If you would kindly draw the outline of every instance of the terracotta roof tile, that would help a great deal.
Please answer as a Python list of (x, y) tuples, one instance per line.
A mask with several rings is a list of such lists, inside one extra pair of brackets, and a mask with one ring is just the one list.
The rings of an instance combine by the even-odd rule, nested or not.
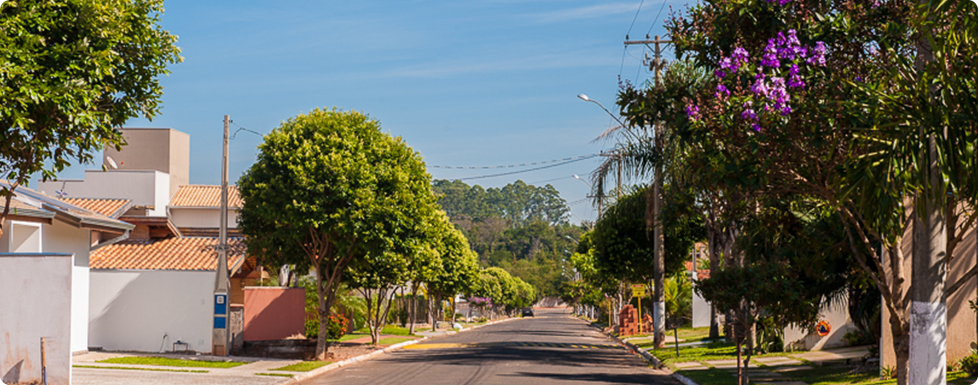
[(121, 215), (126, 208), (131, 205), (131, 200), (127, 199), (112, 199), (90, 198), (66, 198), (62, 200), (68, 203), (97, 213), (106, 216), (116, 218)]
[[(126, 241), (104, 247), (92, 252), (90, 262), (91, 269), (124, 269), (147, 270), (192, 270), (213, 271), (216, 265), (218, 238), (210, 237), (185, 237), (157, 240), (146, 240)], [(245, 246), (241, 238), (228, 238), (229, 250), (228, 261), (229, 267), (238, 266), (245, 253)]]
[[(219, 185), (181, 185), (172, 199), (169, 206), (196, 207), (220, 207), (220, 195), (221, 190)], [(240, 208), (244, 205), (239, 195), (237, 187), (233, 185), (228, 185), (228, 206)]]

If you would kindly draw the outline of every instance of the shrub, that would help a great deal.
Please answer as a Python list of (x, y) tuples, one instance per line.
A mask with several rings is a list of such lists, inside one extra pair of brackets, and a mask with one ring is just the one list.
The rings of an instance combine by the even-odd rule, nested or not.
[(959, 362), (960, 368), (967, 373), (969, 377), (978, 375), (978, 351), (972, 350), (971, 354), (963, 358)]
[[(345, 334), (349, 324), (348, 318), (341, 314), (334, 314), (329, 317), (328, 335), (327, 338), (331, 340), (337, 340)], [(305, 324), (305, 334), (306, 338), (313, 339), (318, 338), (319, 328), (319, 317), (307, 317)]]
[(848, 331), (843, 335), (843, 338), (849, 346), (854, 346), (867, 345), (875, 343), (874, 338), (867, 333), (861, 330), (857, 329), (852, 330)]

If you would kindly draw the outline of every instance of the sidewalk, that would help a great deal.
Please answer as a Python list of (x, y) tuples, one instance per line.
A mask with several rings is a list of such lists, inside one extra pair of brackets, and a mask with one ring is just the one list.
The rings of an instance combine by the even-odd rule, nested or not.
[[(391, 345), (369, 345), (371, 338), (367, 336), (349, 340), (330, 347), (330, 351), (339, 353), (350, 347), (352, 355), (340, 355), (335, 362), (307, 371), (294, 371), (272, 370), (303, 362), (302, 360), (236, 356), (220, 357), (208, 355), (168, 354), (113, 352), (90, 352), (72, 357), (73, 385), (113, 385), (118, 384), (147, 385), (153, 384), (190, 385), (211, 384), (268, 385), (297, 384), (336, 368), (352, 363), (371, 359), (381, 354), (428, 339), (459, 332), (445, 323), (435, 332), (429, 328), (415, 327), (415, 339)], [(236, 362), (245, 363), (238, 366), (226, 368), (152, 365), (98, 362), (117, 357), (153, 357), (199, 361)], [(481, 325), (464, 325), (463, 331), (495, 323), (519, 318), (509, 318)], [(381, 335), (381, 341), (385, 338), (407, 338), (407, 336)]]

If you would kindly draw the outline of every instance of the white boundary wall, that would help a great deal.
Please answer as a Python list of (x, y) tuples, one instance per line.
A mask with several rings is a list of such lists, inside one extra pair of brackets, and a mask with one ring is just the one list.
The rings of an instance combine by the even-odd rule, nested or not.
[(89, 332), (90, 346), (112, 351), (137, 351), (148, 352), (171, 351), (176, 340), (190, 344), (189, 349), (207, 353), (211, 352), (211, 344), (213, 321), (213, 296), (215, 276), (214, 271), (140, 270), (92, 270)]
[(0, 379), (5, 383), (41, 383), (40, 338), (46, 337), (47, 384), (52, 385), (69, 385), (71, 380), (71, 342), (72, 256), (68, 254), (5, 254), (0, 254), (0, 331)]

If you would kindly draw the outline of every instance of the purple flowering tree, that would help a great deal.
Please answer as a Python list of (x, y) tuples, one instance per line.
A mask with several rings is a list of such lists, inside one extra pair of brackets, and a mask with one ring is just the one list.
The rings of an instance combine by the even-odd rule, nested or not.
[[(854, 273), (874, 283), (883, 299), (883, 310), (895, 352), (898, 383), (908, 383), (909, 332), (908, 281), (898, 267), (903, 260), (881, 258), (879, 244), (892, 255), (899, 255), (908, 213), (901, 197), (927, 184), (911, 178), (915, 166), (909, 162), (924, 140), (904, 141), (917, 135), (908, 122), (934, 121), (916, 126), (942, 127), (973, 126), (975, 119), (953, 123), (970, 115), (963, 106), (974, 104), (973, 92), (950, 92), (950, 85), (972, 82), (975, 77), (974, 55), (966, 56), (964, 48), (947, 48), (952, 39), (932, 39), (944, 56), (959, 60), (936, 59), (924, 72), (906, 61), (924, 46), (906, 38), (922, 36), (921, 27), (935, 22), (937, 32), (965, 35), (975, 16), (963, 16), (965, 1), (940, 3), (953, 17), (939, 13), (921, 14), (916, 2), (866, 0), (842, 3), (803, 0), (752, 2), (706, 1), (687, 11), (675, 14), (667, 25), (678, 57), (692, 62), (710, 74), (710, 80), (699, 83), (677, 79), (647, 91), (624, 85), (618, 104), (630, 126), (641, 127), (656, 121), (668, 121), (670, 140), (693, 183), (703, 196), (712, 196), (710, 218), (731, 229), (751, 211), (769, 202), (790, 202), (833, 213), (844, 225)], [(963, 147), (953, 148), (951, 139), (935, 144), (950, 157), (965, 153), (964, 147), (977, 148), (976, 141), (959, 130), (948, 130)], [(975, 175), (961, 166), (975, 163), (960, 157), (943, 171), (951, 186)], [(734, 257), (726, 265), (735, 267), (740, 250), (729, 245), (739, 236), (735, 233), (717, 241), (725, 256)], [(949, 230), (974, 225), (972, 220), (947, 226)], [(895, 148), (904, 149), (902, 159), (892, 153)], [(958, 235), (950, 233), (949, 252)], [(976, 196), (962, 187), (957, 194)], [(890, 143), (890, 152), (878, 151)], [(940, 97), (941, 103), (924, 102)]]

